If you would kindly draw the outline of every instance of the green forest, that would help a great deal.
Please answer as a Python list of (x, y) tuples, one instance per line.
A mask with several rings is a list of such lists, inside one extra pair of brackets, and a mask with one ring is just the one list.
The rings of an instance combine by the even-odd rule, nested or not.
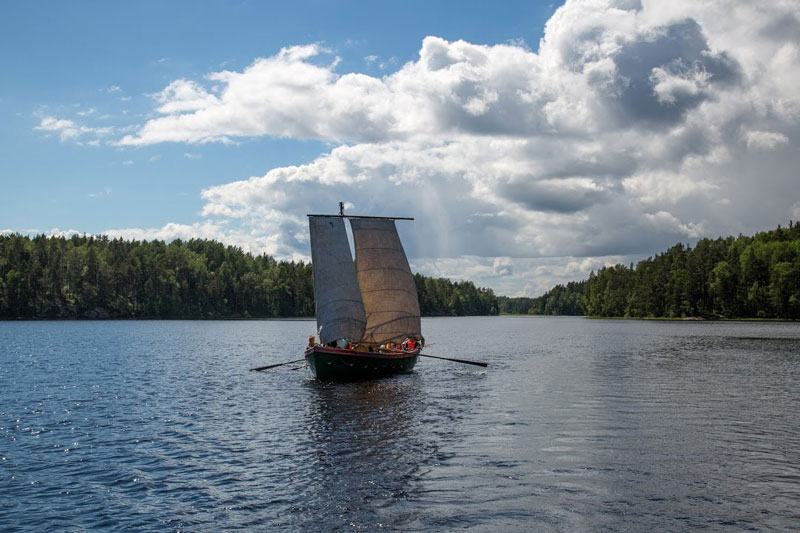
[(559, 284), (543, 295), (535, 298), (523, 297), (517, 297), (511, 298), (502, 296), (498, 296), (498, 304), (501, 313), (514, 314), (557, 315), (566, 315), (577, 316), (585, 314), (582, 301), (582, 297), (586, 281), (569, 282), (566, 286)]
[(631, 266), (618, 264), (592, 273), (586, 281), (560, 285), (538, 298), (499, 298), (500, 312), (538, 314), (582, 314), (599, 317), (661, 318), (761, 318), (800, 319), (800, 225), (790, 221), (789, 227), (759, 233), (752, 237), (744, 236), (700, 240), (694, 247), (678, 244), (663, 252)]
[[(312, 264), (278, 261), (267, 255), (253, 255), (215, 241), (194, 239), (187, 241), (129, 241), (89, 236), (55, 237), (12, 235), (0, 235), (0, 318), (243, 318), (310, 317), (314, 315)], [(647, 318), (800, 318), (800, 224), (789, 223), (788, 227), (746, 236), (701, 240), (693, 247), (681, 243), (636, 264), (609, 266), (592, 273), (587, 280), (557, 286), (538, 298), (496, 297), (491, 289), (477, 288), (472, 282), (415, 276), (422, 314), (428, 316), (495, 315), (499, 313)]]
[[(242, 318), (313, 317), (315, 312), (311, 263), (278, 261), (267, 255), (254, 255), (212, 240), (136, 241), (88, 236), (56, 237), (12, 235), (0, 235), (0, 318)], [(497, 298), (490, 289), (476, 288), (472, 282), (453, 282), (447, 279), (430, 278), (417, 274), (415, 278), (423, 316), (498, 314)]]

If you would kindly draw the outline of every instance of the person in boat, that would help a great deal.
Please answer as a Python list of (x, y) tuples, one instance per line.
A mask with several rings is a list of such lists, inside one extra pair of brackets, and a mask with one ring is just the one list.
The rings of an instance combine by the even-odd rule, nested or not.
[(352, 344), (349, 338), (343, 338), (336, 341), (336, 347), (337, 347), (341, 349), (346, 349), (351, 350), (352, 348)]
[(404, 350), (407, 351), (412, 351), (416, 349), (417, 347), (417, 342), (416, 338), (412, 337), (407, 337), (409, 338), (406, 338), (402, 345)]
[(309, 335), (308, 343), (308, 347), (313, 347), (315, 344), (316, 339), (315, 335), (311, 334), (313, 335)]

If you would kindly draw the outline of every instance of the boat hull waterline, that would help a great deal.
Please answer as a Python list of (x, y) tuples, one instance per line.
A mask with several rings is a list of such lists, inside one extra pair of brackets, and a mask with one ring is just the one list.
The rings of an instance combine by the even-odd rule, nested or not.
[(309, 367), (316, 378), (322, 380), (359, 380), (376, 378), (411, 372), (417, 363), (419, 350), (404, 352), (371, 352), (343, 349), (317, 345), (306, 349), (305, 358)]

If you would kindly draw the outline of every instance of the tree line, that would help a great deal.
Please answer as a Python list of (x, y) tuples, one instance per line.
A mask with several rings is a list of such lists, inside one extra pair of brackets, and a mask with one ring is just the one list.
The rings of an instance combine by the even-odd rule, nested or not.
[(765, 318), (800, 319), (800, 225), (790, 221), (788, 229), (781, 227), (754, 235), (701, 240), (693, 247), (677, 243), (666, 251), (630, 266), (620, 264), (603, 268), (591, 273), (588, 280), (556, 287), (541, 297), (531, 299), (513, 298), (499, 298), (501, 312), (524, 312), (532, 314), (582, 314), (601, 317), (670, 318), (694, 317), (715, 318)]
[[(268, 255), (253, 255), (238, 248), (210, 240), (194, 239), (186, 241), (130, 241), (99, 236), (48, 237), (43, 235), (33, 237), (11, 234), (0, 236), (0, 318), (240, 318), (313, 317), (315, 312), (312, 265), (301, 261), (278, 261)], [(498, 314), (497, 298), (490, 289), (476, 288), (473, 283), (430, 278), (417, 274), (415, 278), (423, 315)]]
[(583, 292), (587, 282), (582, 280), (575, 282), (570, 282), (565, 285), (559, 284), (543, 295), (535, 298), (523, 297), (517, 297), (511, 298), (502, 296), (498, 297), (498, 301), (500, 312), (511, 314), (556, 315), (568, 315), (573, 316), (584, 315), (584, 309), (582, 301)]

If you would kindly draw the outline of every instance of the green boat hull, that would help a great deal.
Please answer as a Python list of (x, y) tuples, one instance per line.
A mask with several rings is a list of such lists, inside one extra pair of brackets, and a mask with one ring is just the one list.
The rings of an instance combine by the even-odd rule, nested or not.
[(350, 350), (317, 346), (306, 349), (305, 357), (309, 367), (316, 378), (320, 380), (337, 380), (346, 381), (370, 379), (411, 372), (418, 359), (417, 353), (397, 353), (391, 354)]

